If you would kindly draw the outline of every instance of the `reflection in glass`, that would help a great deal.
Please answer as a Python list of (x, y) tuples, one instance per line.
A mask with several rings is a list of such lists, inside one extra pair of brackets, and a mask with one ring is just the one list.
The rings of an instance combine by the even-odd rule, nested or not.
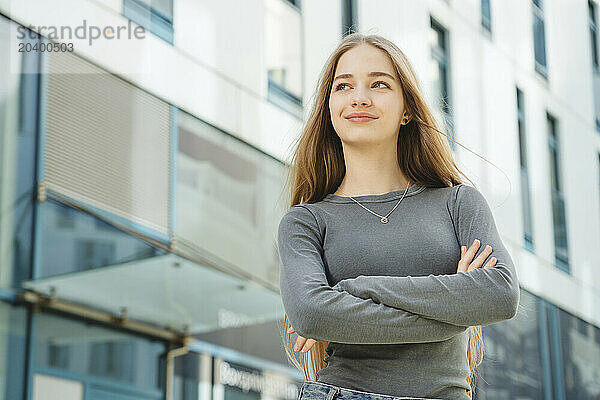
[(552, 189), (552, 206), (553, 218), (554, 232), (555, 254), (555, 258), (558, 266), (567, 271), (569, 270), (568, 250), (567, 233), (564, 197), (562, 193)]
[[(201, 371), (201, 355), (190, 351), (189, 353), (176, 357), (174, 361), (174, 368), (173, 397), (176, 400), (199, 400), (199, 388), (201, 375), (207, 375), (210, 380), (210, 371)], [(201, 382), (204, 384), (210, 384), (210, 382)]]
[[(450, 109), (449, 84), (449, 70), (448, 72), (449, 56), (447, 48), (448, 37), (447, 30), (432, 18), (430, 20), (429, 40), (431, 52), (431, 57), (429, 69), (430, 78), (432, 81), (432, 86), (435, 106), (433, 110), (434, 116), (438, 122), (444, 129), (445, 134), (454, 139), (452, 117)], [(452, 140), (448, 140), (451, 149), (455, 150), (455, 145)]]
[(89, 375), (111, 379), (128, 383), (142, 388), (153, 389), (159, 388), (161, 384), (159, 377), (161, 357), (166, 349), (164, 343), (96, 326), (80, 321), (72, 320), (49, 314), (41, 314), (34, 316), (37, 320), (37, 328), (35, 332), (35, 366), (62, 370), (81, 375)]
[(38, 219), (40, 218), (39, 274), (35, 279), (65, 273), (81, 271), (156, 256), (165, 252), (155, 248), (138, 238), (117, 229), (93, 216), (54, 201), (50, 200), (40, 203)]
[(525, 124), (524, 94), (518, 87), (516, 93), (517, 112), (518, 134), (519, 154), (521, 194), (521, 202), (523, 217), (524, 247), (528, 250), (533, 252), (534, 247), (533, 238), (533, 224), (532, 219), (528, 165), (528, 155)]
[(502, 400), (524, 399), (522, 400), (544, 399), (544, 395), (538, 319), (539, 301), (535, 296), (521, 289), (519, 311), (513, 319), (488, 325), (483, 327), (484, 349), (484, 359), (477, 371), (476, 383), (477, 387), (474, 398), (481, 400), (485, 399)]
[[(21, 281), (29, 278), (31, 262), (34, 193), (37, 110), (37, 74), (19, 74), (18, 71), (36, 71), (37, 59), (36, 52), (24, 53), (16, 53), (17, 43), (12, 38), (16, 38), (15, 32), (17, 25), (0, 16), (0, 72), (0, 287), (18, 287)], [(36, 40), (28, 38), (24, 41)]]
[(584, 399), (595, 400), (600, 398), (600, 328), (594, 326), (579, 318), (559, 308), (559, 316), (563, 366), (564, 370), (565, 393), (567, 399)]
[(177, 162), (176, 217), (176, 233), (178, 243), (202, 253), (206, 252), (258, 278), (278, 285), (278, 255), (275, 242), (278, 221), (286, 205), (282, 201), (285, 166), (271, 157), (181, 111), (178, 116), (179, 130), (179, 150)]
[(0, 301), (0, 356), (0, 395), (0, 399), (23, 399), (23, 378), (25, 374), (26, 339), (27, 325), (27, 312), (24, 307), (14, 306)]
[(482, 26), (489, 31), (491, 31), (491, 11), (490, 0), (481, 0), (481, 18)]
[(545, 39), (544, 16), (541, 1), (534, 1), (533, 12), (533, 39), (534, 45), (535, 69), (544, 76), (546, 75), (546, 52)]
[(553, 222), (555, 255), (555, 261), (557, 266), (567, 272), (569, 271), (568, 242), (567, 233), (565, 203), (564, 196), (561, 189), (561, 173), (560, 152), (559, 139), (557, 133), (557, 124), (555, 119), (551, 115), (547, 114), (548, 143), (549, 145), (550, 177)]
[(300, 10), (284, 1), (278, 0), (266, 0), (265, 5), (265, 14), (264, 35), (266, 41), (265, 46), (265, 62), (267, 70), (268, 84), (268, 98), (285, 109), (296, 114), (302, 114), (302, 20)]

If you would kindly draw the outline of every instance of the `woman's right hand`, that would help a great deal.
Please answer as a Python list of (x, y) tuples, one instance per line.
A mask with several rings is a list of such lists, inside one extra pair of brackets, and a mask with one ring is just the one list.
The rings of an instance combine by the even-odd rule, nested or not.
[[(492, 252), (491, 246), (487, 245), (478, 257), (474, 261), (473, 258), (477, 252), (480, 246), (480, 240), (475, 239), (472, 245), (466, 250), (466, 246), (461, 246), (461, 259), (458, 264), (458, 268), (457, 272), (467, 272), (476, 268), (480, 268), (485, 260)], [(485, 264), (484, 268), (491, 268), (496, 264), (497, 260), (494, 256)]]

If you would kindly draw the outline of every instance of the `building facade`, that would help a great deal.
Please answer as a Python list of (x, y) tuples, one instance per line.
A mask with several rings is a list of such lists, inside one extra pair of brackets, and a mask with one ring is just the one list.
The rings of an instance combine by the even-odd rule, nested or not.
[(513, 256), (521, 285), (521, 306), (515, 319), (483, 327), (485, 355), (477, 373), (475, 399), (597, 399), (600, 393), (600, 283), (592, 250), (600, 238), (600, 76), (598, 56), (597, 0), (426, 1), (280, 0), (210, 2), (202, 0), (0, 0), (0, 173), (0, 352), (0, 400), (296, 399), (304, 376), (287, 361), (280, 336), (284, 312), (279, 295), (276, 228), (289, 203), (283, 186), (291, 149), (307, 114), (323, 62), (341, 38), (351, 30), (380, 34), (396, 42), (414, 64), (428, 101), (449, 137), (458, 165), (488, 198), (504, 241)]

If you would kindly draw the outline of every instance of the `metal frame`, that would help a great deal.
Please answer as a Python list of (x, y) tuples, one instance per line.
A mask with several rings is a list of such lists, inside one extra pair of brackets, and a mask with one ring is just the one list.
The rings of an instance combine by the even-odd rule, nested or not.
[[(64, 205), (70, 205), (66, 203), (71, 203), (77, 206), (90, 211), (93, 214), (103, 220), (112, 221), (119, 225), (123, 226), (144, 236), (166, 244), (170, 242), (170, 236), (169, 229), (167, 229), (167, 233), (160, 232), (148, 227), (147, 226), (98, 207), (89, 204), (83, 201), (74, 199), (61, 194), (60, 193), (48, 188), (43, 189), (46, 198), (56, 201)], [(40, 205), (44, 202), (41, 200)]]
[(173, 25), (173, 20), (164, 15), (152, 7), (138, 0), (123, 0), (123, 16), (143, 27), (160, 38), (173, 45), (174, 34)]
[(211, 355), (213, 357), (219, 357), (225, 360), (241, 364), (263, 370), (267, 370), (281, 373), (299, 381), (303, 381), (304, 377), (303, 373), (297, 369), (292, 367), (287, 367), (277, 363), (257, 357), (246, 354), (233, 349), (202, 341), (194, 341), (187, 346), (190, 352), (192, 352)]
[(554, 400), (566, 400), (564, 378), (564, 369), (562, 355), (560, 326), (559, 323), (559, 311), (558, 307), (551, 303), (548, 303), (548, 312), (549, 316), (548, 321), (549, 325), (548, 326), (550, 333), (550, 353), (554, 356), (552, 368), (553, 373), (552, 380), (554, 384), (553, 393), (554, 391)]
[(177, 183), (177, 162), (179, 145), (178, 136), (178, 122), (177, 118), (179, 109), (175, 105), (170, 105), (171, 115), (170, 162), (170, 183), (169, 187), (170, 193), (169, 197), (170, 209), (169, 239), (168, 237), (169, 244), (173, 244), (174, 235), (176, 224), (176, 213), (177, 209), (176, 205), (177, 195), (176, 197)]
[[(89, 204), (83, 201), (69, 198), (47, 187), (44, 182), (44, 165), (47, 98), (48, 79), (47, 75), (48, 67), (48, 57), (47, 53), (42, 53), (40, 60), (40, 69), (38, 117), (38, 150), (36, 159), (37, 165), (37, 187), (38, 193), (37, 200), (34, 207), (34, 256), (31, 279), (36, 279), (40, 274), (41, 219), (43, 210), (42, 203), (48, 198), (55, 200), (62, 204), (68, 205), (65, 199), (74, 204), (90, 211), (101, 219), (115, 222), (120, 225), (138, 233), (144, 236), (166, 244), (170, 243), (172, 236), (172, 220), (171, 223), (171, 228), (167, 227), (167, 233), (161, 232), (106, 210)], [(43, 43), (49, 40), (42, 37)], [(170, 114), (173, 115), (173, 109)], [(172, 110), (174, 106), (170, 106)]]

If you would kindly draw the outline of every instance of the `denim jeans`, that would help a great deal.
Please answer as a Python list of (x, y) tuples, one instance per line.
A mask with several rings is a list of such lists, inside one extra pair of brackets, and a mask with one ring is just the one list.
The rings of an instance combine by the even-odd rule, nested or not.
[(428, 400), (432, 400), (432, 399), (421, 397), (409, 397), (393, 396), (375, 393), (353, 390), (327, 384), (321, 382), (305, 381), (301, 388), (298, 400), (396, 400), (407, 399)]

